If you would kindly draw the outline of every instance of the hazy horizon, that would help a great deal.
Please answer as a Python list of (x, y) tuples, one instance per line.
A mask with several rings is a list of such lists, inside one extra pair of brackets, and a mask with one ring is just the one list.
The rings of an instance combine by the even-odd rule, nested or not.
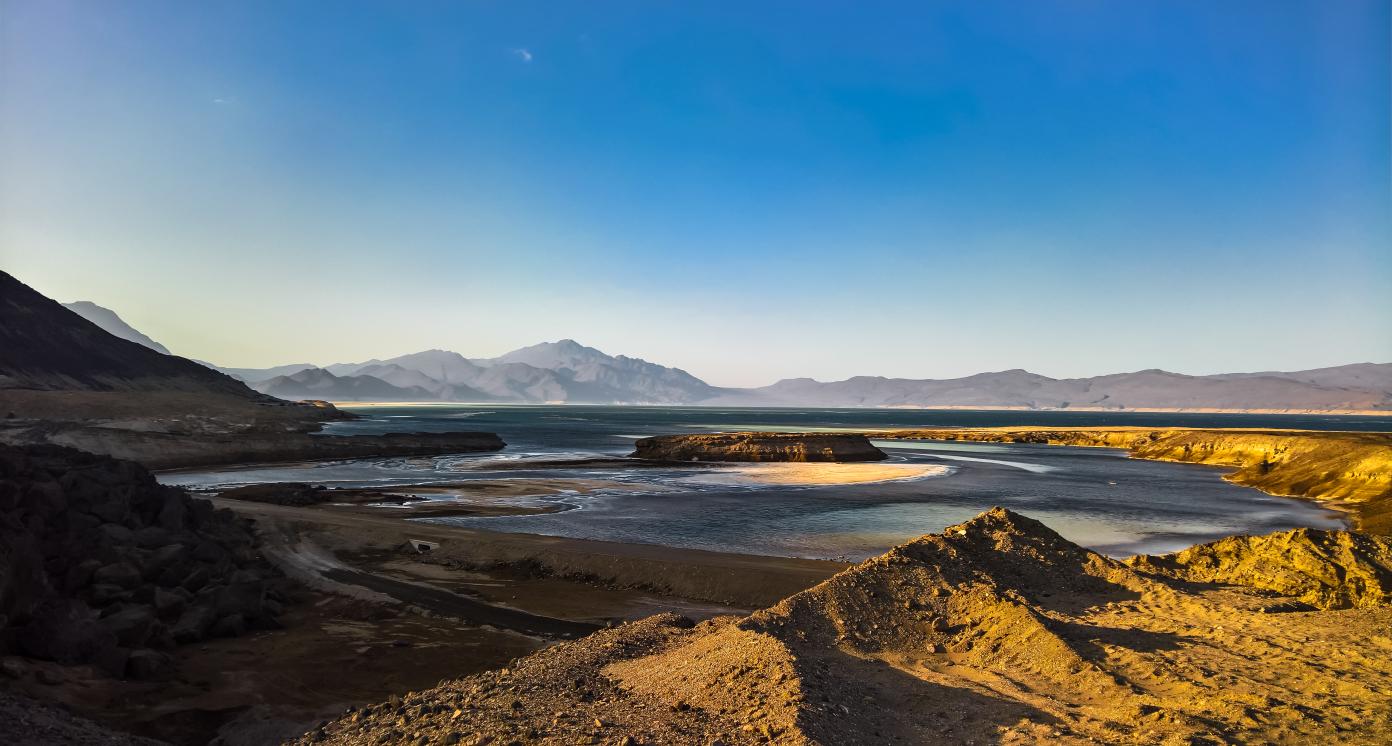
[[(250, 366), (210, 360), (201, 360), (226, 369), (267, 369), (285, 366), (308, 364), (321, 369), (340, 364), (356, 364), (376, 360), (390, 360), (404, 355), (439, 350), (456, 353), (470, 360), (492, 359), (525, 347), (572, 342), (615, 356), (624, 355), (671, 367), (683, 368), (658, 360), (650, 359), (619, 350), (600, 349), (581, 340), (565, 338), (542, 340), (486, 355), (474, 354), (467, 350), (434, 347), (389, 354), (381, 354), (359, 359), (335, 359), (328, 362), (304, 359), (274, 363), (267, 365)], [(1131, 373), (1137, 371), (1108, 371), (1077, 376), (1054, 376), (1042, 371), (1016, 366), (1007, 369), (975, 371), (957, 376), (883, 376), (877, 373), (862, 373), (844, 377), (878, 377), (920, 379), (941, 378), (951, 379), (982, 373), (994, 373), (1020, 369), (1058, 379), (1075, 378), (1088, 378), (1117, 374)], [(760, 383), (730, 384), (714, 383), (697, 372), (682, 368), (700, 379), (713, 385), (726, 388), (755, 388), (791, 378), (809, 378), (822, 382), (845, 379), (820, 379), (814, 376), (788, 376), (780, 379)], [(1263, 372), (1258, 370), (1206, 371), (1202, 372), (1167, 370), (1167, 372), (1191, 375), (1205, 375), (1229, 373), (1246, 373)], [(1392, 361), (1359, 360), (1322, 367), (1336, 367), (1361, 364), (1392, 364)], [(183, 356), (176, 350), (170, 350), (171, 354)], [(64, 301), (70, 304), (78, 301)]]
[(257, 2), (224, 5), (13, 1), (0, 8), (0, 267), (53, 299), (94, 301), (182, 356), (238, 367), (358, 361), (441, 347), (479, 358), (558, 338), (677, 367), (718, 386), (761, 386), (786, 377), (948, 378), (1017, 367), (1061, 379), (1156, 368), (1191, 374), (1305, 369), (1392, 358), (1392, 5), (1382, 2), (1042, 4), (840, 8), (815, 4), (678, 7), (626, 2), (587, 7), (346, 5), (329, 12)]

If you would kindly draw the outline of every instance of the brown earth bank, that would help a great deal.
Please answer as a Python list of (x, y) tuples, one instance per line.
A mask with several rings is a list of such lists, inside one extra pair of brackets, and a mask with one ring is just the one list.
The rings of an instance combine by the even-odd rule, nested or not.
[[(1037, 521), (996, 508), (970, 521), (896, 548), (754, 614), (692, 622), (675, 615), (659, 615), (537, 652), (501, 670), (463, 678), (356, 709), (298, 739), (298, 744), (533, 744), (1161, 743), (1386, 743), (1392, 736), (1392, 608), (1376, 602), (1386, 591), (1388, 539), (1370, 538), (1367, 546), (1343, 544), (1347, 532), (1286, 532), (1250, 549), (1269, 568), (1287, 568), (1281, 547), (1304, 546), (1291, 570), (1309, 577), (1339, 577), (1349, 558), (1379, 568), (1381, 591), (1318, 597), (1313, 605), (1245, 585), (1193, 582), (1129, 566), (1073, 545)], [(1219, 542), (1174, 562), (1192, 566), (1201, 553), (1223, 568), (1227, 550)], [(1312, 549), (1329, 541), (1348, 548), (1348, 555)]]
[(870, 437), (883, 440), (928, 440), (1065, 445), (1127, 449), (1134, 458), (1236, 467), (1225, 479), (1272, 494), (1313, 499), (1349, 513), (1358, 529), (1381, 535), (1392, 534), (1392, 433), (1235, 429), (1154, 429), (1121, 427), (1088, 429), (1014, 428), (903, 430), (869, 433)]
[(740, 432), (659, 436), (636, 440), (633, 456), (642, 459), (666, 461), (781, 462), (835, 462), (883, 460), (888, 456), (872, 445), (864, 435), (850, 434)]
[(424, 456), (501, 450), (506, 445), (496, 434), (483, 432), (417, 433), (391, 433), (380, 435), (334, 436), (282, 431), (220, 431), (191, 432), (181, 429), (149, 429), (149, 422), (140, 426), (11, 421), (0, 425), (0, 442), (15, 444), (55, 444), (134, 461), (154, 470), (240, 464), (398, 456)]

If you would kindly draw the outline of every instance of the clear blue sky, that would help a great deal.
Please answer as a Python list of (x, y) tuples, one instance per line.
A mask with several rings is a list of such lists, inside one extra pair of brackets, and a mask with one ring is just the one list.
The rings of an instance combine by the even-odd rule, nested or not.
[(1392, 360), (1392, 175), (1388, 0), (959, 3), (89, 2), (5, 0), (0, 14), (0, 266), (54, 298), (102, 303), (178, 353), (231, 365), (350, 361), (443, 346), (476, 357), (559, 337), (682, 367), (717, 384), (754, 385), (801, 374), (829, 380), (859, 373), (936, 378), (1018, 366), (1060, 377), (1156, 367), (1198, 373)]

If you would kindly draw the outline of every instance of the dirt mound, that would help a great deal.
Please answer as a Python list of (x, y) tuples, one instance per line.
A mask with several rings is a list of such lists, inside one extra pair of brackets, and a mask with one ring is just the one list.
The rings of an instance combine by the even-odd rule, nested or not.
[(164, 674), (170, 662), (161, 649), (214, 636), (236, 636), (250, 629), (275, 628), (280, 600), (277, 573), (258, 555), (249, 523), (177, 489), (158, 484), (150, 473), (136, 464), (55, 446), (0, 447), (0, 651), (64, 663), (91, 663), (117, 677), (152, 678)]
[(676, 461), (741, 462), (843, 462), (884, 460), (888, 455), (871, 444), (864, 435), (853, 434), (742, 432), (659, 436), (639, 439), (635, 443), (634, 457), (651, 460)]
[(1263, 614), (1271, 595), (1240, 588), (1205, 588), (1142, 572), (1071, 544), (1036, 521), (997, 508), (946, 531), (908, 543), (746, 618), (724, 617), (691, 626), (671, 617), (655, 617), (531, 655), (508, 670), (454, 682), (349, 716), (303, 738), (302, 743), (676, 743), (681, 744), (1008, 743), (1131, 743), (1304, 742), (1326, 738), (1373, 743), (1392, 737), (1392, 639), (1387, 636), (1392, 607), (1281, 614)]
[(1133, 568), (1193, 582), (1232, 584), (1272, 591), (1322, 609), (1370, 608), (1392, 603), (1392, 538), (1342, 531), (1297, 529), (1261, 536), (1233, 536), (1164, 556), (1139, 555), (1125, 561)]
[[(1063, 629), (1047, 615), (1046, 608), (1082, 608), (1133, 597), (1151, 584), (1117, 563), (1072, 544), (1037, 521), (996, 508), (968, 522), (896, 548), (738, 622), (717, 626), (690, 644), (653, 657), (614, 665), (606, 671), (635, 690), (668, 697), (686, 694), (705, 709), (741, 713), (741, 702), (758, 703), (742, 714), (753, 733), (809, 743), (844, 743), (859, 733), (879, 734), (880, 740), (913, 739), (926, 724), (896, 705), (898, 685), (864, 666), (867, 658), (900, 659), (933, 656), (981, 666), (1007, 669), (1079, 694), (1085, 689), (1116, 688), (1116, 682), (1090, 665), (1062, 635)], [(838, 707), (848, 699), (857, 703), (849, 713)]]

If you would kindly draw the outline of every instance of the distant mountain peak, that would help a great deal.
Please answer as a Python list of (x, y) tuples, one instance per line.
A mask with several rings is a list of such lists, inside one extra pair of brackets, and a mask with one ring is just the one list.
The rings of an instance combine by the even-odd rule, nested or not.
[(112, 335), (144, 346), (162, 354), (168, 355), (172, 354), (167, 348), (131, 326), (113, 311), (89, 301), (76, 301), (62, 305)]
[(68, 391), (179, 391), (233, 397), (244, 402), (259, 401), (263, 398), (232, 378), (181, 357), (159, 352), (144, 344), (116, 336), (73, 310), (44, 296), (7, 273), (0, 271), (0, 389), (18, 389)]

